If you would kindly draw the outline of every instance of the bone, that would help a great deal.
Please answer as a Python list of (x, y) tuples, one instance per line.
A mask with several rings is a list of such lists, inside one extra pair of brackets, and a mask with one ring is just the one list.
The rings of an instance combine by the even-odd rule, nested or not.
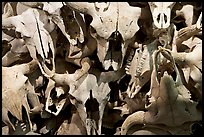
[[(28, 79), (29, 78), (24, 75), (31, 73), (37, 69), (38, 67), (37, 62), (34, 60), (32, 60), (32, 61), (26, 64), (26, 63), (20, 65), (16, 65), (12, 67), (2, 67), (2, 70), (4, 74), (2, 76), (2, 91), (3, 115), (3, 121), (7, 124), (11, 131), (15, 131), (17, 127), (12, 123), (11, 122), (9, 117), (8, 116), (8, 112), (10, 112), (17, 120), (22, 121), (23, 119), (23, 115), (27, 115), (28, 121), (27, 121), (30, 128), (31, 129), (32, 129), (32, 125), (29, 114), (30, 110), (30, 108), (28, 104), (28, 101), (26, 97), (29, 91), (34, 93), (34, 87), (32, 87), (30, 83), (27, 81)], [(25, 109), (26, 113), (26, 114), (22, 112), (23, 107)], [(6, 83), (11, 82), (12, 84), (7, 85), (9, 84)], [(30, 129), (28, 128), (27, 128), (28, 130)], [(12, 99), (15, 98), (14, 100)], [(37, 100), (32, 100), (35, 101)]]
[[(107, 70), (112, 66), (114, 70), (117, 70), (122, 67), (122, 63), (127, 49), (127, 46), (131, 41), (135, 34), (139, 29), (137, 22), (141, 14), (141, 8), (137, 7), (130, 7), (128, 3), (113, 3), (111, 2), (107, 4), (101, 3), (79, 3), (79, 4), (67, 2), (67, 5), (73, 8), (82, 13), (85, 13), (90, 15), (94, 18), (90, 25), (94, 28), (97, 33), (97, 36), (95, 36), (91, 35), (96, 39), (97, 43), (98, 51), (98, 56), (104, 67), (106, 71)], [(110, 44), (114, 44), (109, 41), (110, 38), (111, 40), (111, 35), (112, 35), (117, 32), (118, 31), (122, 38), (116, 36), (116, 39), (120, 39), (118, 43), (123, 47), (119, 51), (123, 53), (122, 54), (118, 56), (122, 55), (121, 59), (113, 59), (116, 57), (114, 54), (117, 54), (117, 51), (109, 51)], [(125, 13), (124, 12), (123, 8), (129, 10), (131, 14), (128, 14), (128, 16), (124, 16)], [(115, 47), (120, 45), (116, 44), (113, 49), (119, 48), (121, 47)], [(110, 58), (111, 60), (107, 61), (106, 56), (110, 56), (108, 59)], [(109, 54), (113, 54), (115, 57), (111, 57)], [(110, 19), (110, 14), (114, 15)], [(112, 62), (112, 60), (115, 60), (115, 62)], [(103, 26), (102, 30), (101, 26)], [(96, 38), (99, 37), (101, 38)]]
[(148, 4), (149, 4), (153, 19), (154, 24), (156, 27), (162, 29), (160, 28), (165, 28), (169, 27), (170, 23), (171, 15), (171, 11), (173, 7), (175, 4), (175, 2), (148, 2)]
[(199, 133), (195, 130), (202, 119), (202, 29), (202, 2), (54, 2), (2, 2), (2, 9), (2, 122), (2, 132), (9, 135), (19, 134), (24, 135), (34, 134), (41, 135), (68, 135), (72, 134), (79, 135), (148, 135), (187, 135)]
[(123, 123), (121, 129), (121, 135), (126, 135), (128, 131), (131, 127), (132, 126), (136, 124), (140, 125), (145, 123), (143, 123), (144, 121), (144, 113), (146, 112), (140, 111), (136, 111), (138, 112), (134, 113), (126, 118), (126, 119)]
[(4, 19), (10, 17), (11, 15), (12, 17), (14, 13), (12, 12), (14, 12), (12, 7), (10, 3), (6, 3), (4, 7), (4, 11), (2, 15), (2, 19), (3, 17)]

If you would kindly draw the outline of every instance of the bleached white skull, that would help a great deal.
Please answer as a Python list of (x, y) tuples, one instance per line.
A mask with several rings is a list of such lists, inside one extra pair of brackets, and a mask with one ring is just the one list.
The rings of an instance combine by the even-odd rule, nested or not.
[[(110, 89), (108, 85), (108, 83), (98, 82), (96, 76), (92, 74), (87, 74), (89, 75), (85, 75), (80, 79), (78, 84), (76, 90), (74, 90), (70, 91), (71, 96), (71, 101), (76, 107), (83, 122), (85, 127), (86, 127), (87, 133), (89, 135), (100, 135), (101, 133), (102, 120), (105, 107), (106, 103), (107, 104), (109, 97)], [(74, 98), (72, 98), (73, 95)]]
[(171, 12), (172, 9), (175, 4), (175, 2), (148, 2), (152, 15), (154, 24), (157, 28), (161, 29), (162, 28), (166, 28), (170, 26)]
[(90, 27), (91, 35), (96, 39), (97, 43), (97, 54), (100, 61), (103, 65), (106, 71), (107, 70), (112, 66), (113, 70), (117, 70), (122, 67), (122, 63), (129, 43), (133, 40), (135, 34), (139, 29), (137, 22), (141, 14), (141, 8), (137, 7), (131, 7), (128, 3), (124, 2), (97, 3), (79, 2), (81, 3), (68, 2), (67, 5), (80, 12), (86, 14), (90, 15), (93, 19), (91, 23), (90, 22), (91, 29)]
[[(159, 48), (163, 55), (171, 61), (175, 71), (176, 75), (176, 80), (174, 80), (172, 76), (171, 77), (166, 70), (163, 74), (163, 76), (158, 73), (159, 72), (157, 67), (158, 63), (158, 58), (159, 52), (155, 51), (153, 60), (154, 64), (153, 69), (151, 76), (151, 83), (149, 92), (146, 93), (146, 106), (145, 104), (146, 111), (138, 111), (128, 116), (124, 122), (122, 126), (121, 134), (123, 135), (127, 133), (131, 126), (136, 125), (158, 125), (162, 124), (162, 127), (167, 126), (171, 127), (175, 127), (184, 126), (185, 123), (189, 122), (200, 121), (202, 118), (202, 112), (198, 109), (198, 102), (193, 100), (191, 93), (184, 85), (182, 81), (182, 76), (179, 71), (171, 54), (167, 52), (164, 48)], [(176, 128), (172, 130), (177, 130)], [(143, 129), (145, 128), (140, 128)]]

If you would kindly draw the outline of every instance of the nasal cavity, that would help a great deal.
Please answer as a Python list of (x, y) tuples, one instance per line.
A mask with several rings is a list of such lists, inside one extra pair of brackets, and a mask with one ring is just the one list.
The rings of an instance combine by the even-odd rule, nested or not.
[(94, 112), (99, 111), (99, 103), (95, 97), (94, 99), (92, 92), (94, 91), (90, 90), (90, 94), (88, 99), (87, 99), (85, 104), (86, 110), (86, 112)]
[(164, 13), (164, 19), (166, 25), (167, 22), (167, 17)]
[[(167, 17), (164, 13), (160, 13), (159, 13), (157, 17), (157, 20), (158, 24), (161, 20), (163, 21), (164, 20), (165, 25), (167, 22)], [(161, 18), (161, 14), (162, 14), (163, 18), (164, 19)]]
[(122, 36), (120, 33), (121, 32), (116, 31), (114, 32), (113, 32), (109, 38), (109, 49), (111, 49), (113, 51), (121, 51), (121, 47), (122, 49), (121, 45), (123, 41)]
[(160, 20), (161, 14), (159, 13), (157, 17), (157, 21), (159, 24)]

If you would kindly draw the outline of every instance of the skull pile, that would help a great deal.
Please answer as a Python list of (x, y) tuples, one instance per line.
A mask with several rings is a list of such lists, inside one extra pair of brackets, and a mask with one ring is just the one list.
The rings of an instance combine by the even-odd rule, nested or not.
[(2, 2), (2, 134), (11, 135), (73, 135), (186, 135), (197, 134), (201, 128), (202, 112), (202, 3), (198, 2)]

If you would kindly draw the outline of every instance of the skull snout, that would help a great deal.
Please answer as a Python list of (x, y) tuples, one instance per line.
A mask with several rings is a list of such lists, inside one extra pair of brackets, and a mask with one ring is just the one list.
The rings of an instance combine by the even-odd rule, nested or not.
[(90, 90), (90, 96), (87, 100), (85, 104), (86, 111), (87, 115), (86, 120), (86, 124), (87, 134), (90, 135), (96, 135), (100, 134), (98, 132), (99, 126), (98, 128), (98, 123), (100, 119), (99, 108), (99, 103), (96, 98), (93, 97), (92, 90)]
[(171, 24), (168, 22), (168, 18), (166, 14), (164, 13), (158, 13), (158, 16), (157, 14), (156, 18), (155, 22), (154, 22), (157, 27), (160, 28), (166, 28)]
[(160, 24), (166, 24), (167, 22), (167, 15), (166, 17), (165, 13), (159, 13), (157, 17), (157, 21), (160, 22), (162, 23)]
[(120, 33), (118, 31), (114, 31), (116, 32), (113, 32), (109, 39), (109, 50), (114, 51), (121, 51), (122, 47), (121, 46), (122, 41), (122, 37)]
[(104, 62), (103, 66), (104, 65), (105, 70), (108, 70), (109, 68), (113, 68), (113, 70), (117, 71), (115, 70), (119, 70), (117, 69), (121, 68), (123, 58), (122, 55), (122, 47), (123, 39), (121, 34), (117, 31), (116, 31), (112, 33), (108, 40), (109, 44), (108, 45), (107, 52), (105, 56)]

